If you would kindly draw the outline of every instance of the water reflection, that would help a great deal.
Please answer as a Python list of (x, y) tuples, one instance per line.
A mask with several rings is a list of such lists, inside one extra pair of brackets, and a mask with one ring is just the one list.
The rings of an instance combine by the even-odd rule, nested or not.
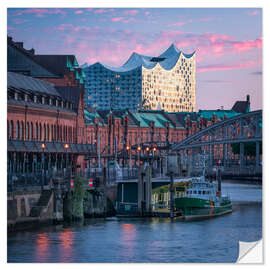
[(123, 256), (130, 257), (130, 258), (134, 256), (134, 251), (136, 234), (136, 228), (134, 224), (126, 223), (122, 224), (121, 225), (122, 238), (122, 242), (123, 248), (121, 254)]
[(48, 253), (49, 249), (49, 244), (48, 233), (44, 232), (44, 233), (37, 234), (36, 239), (36, 250), (35, 248), (36, 254), (36, 260), (39, 261), (46, 261), (48, 259), (49, 255)]
[(72, 260), (73, 247), (74, 239), (74, 233), (70, 228), (67, 228), (63, 229), (59, 234), (59, 236), (61, 248), (60, 255), (61, 253), (61, 261), (64, 262), (71, 262)]
[(261, 188), (253, 185), (224, 184), (223, 186), (225, 193), (232, 194), (234, 211), (230, 214), (211, 219), (187, 222), (176, 218), (172, 223), (169, 218), (129, 219), (120, 219), (114, 218), (109, 220), (93, 219), (86, 222), (84, 226), (73, 224), (66, 226), (54, 226), (41, 229), (37, 231), (16, 233), (8, 236), (8, 262), (126, 262), (231, 262), (235, 262), (238, 256), (238, 241), (253, 242), (262, 238), (262, 217)]

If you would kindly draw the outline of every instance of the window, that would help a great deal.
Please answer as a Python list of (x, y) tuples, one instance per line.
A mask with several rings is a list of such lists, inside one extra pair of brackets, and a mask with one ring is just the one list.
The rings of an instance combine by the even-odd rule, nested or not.
[(33, 124), (31, 121), (30, 130), (30, 138), (32, 141), (33, 137)]
[(35, 130), (35, 137), (37, 141), (38, 139), (38, 123), (36, 123)]
[(43, 141), (46, 141), (46, 125), (44, 122), (43, 131)]
[(26, 140), (29, 140), (29, 122), (27, 122), (26, 127), (26, 132), (25, 130), (26, 136)]
[(14, 139), (14, 127), (13, 120), (11, 120), (10, 123), (10, 138), (13, 139)]
[(40, 122), (39, 127), (39, 140), (42, 140), (42, 127)]
[(20, 129), (19, 125), (20, 127), (19, 122), (18, 120), (16, 123), (16, 139), (20, 139), (20, 132), (19, 127)]
[(49, 124), (47, 124), (47, 136), (46, 134), (47, 141), (50, 141), (50, 136), (49, 138), (50, 134), (49, 129)]

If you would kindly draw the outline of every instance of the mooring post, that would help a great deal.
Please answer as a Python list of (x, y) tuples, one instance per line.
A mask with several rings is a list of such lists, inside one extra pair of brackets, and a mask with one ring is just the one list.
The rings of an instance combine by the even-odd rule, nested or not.
[(173, 172), (171, 172), (169, 173), (170, 177), (170, 217), (172, 221), (174, 217), (174, 183)]
[(146, 182), (145, 186), (146, 202), (146, 210), (147, 214), (151, 215), (150, 214), (152, 210), (151, 204), (152, 196), (152, 167), (150, 166), (149, 165), (146, 169)]
[(143, 216), (144, 200), (144, 175), (145, 175), (143, 167), (141, 166), (140, 168), (138, 180), (138, 212), (139, 212), (141, 216)]
[(103, 171), (103, 184), (104, 200), (104, 217), (108, 216), (107, 215), (107, 184), (106, 173), (106, 169), (104, 166)]

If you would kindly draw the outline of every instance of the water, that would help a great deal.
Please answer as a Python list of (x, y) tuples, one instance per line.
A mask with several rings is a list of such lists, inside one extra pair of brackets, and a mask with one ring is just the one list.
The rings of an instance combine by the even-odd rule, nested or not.
[(102, 219), (91, 219), (80, 225), (66, 226), (61, 225), (44, 228), (33, 231), (16, 233), (8, 235), (8, 262), (127, 262), (235, 262), (238, 257), (238, 241), (256, 241), (262, 238), (262, 190), (260, 185), (255, 185), (228, 183), (223, 183), (223, 192), (230, 194), (233, 202), (233, 213), (223, 216), (206, 220), (187, 222), (178, 219), (171, 223), (169, 219), (124, 219), (110, 218), (106, 220)]

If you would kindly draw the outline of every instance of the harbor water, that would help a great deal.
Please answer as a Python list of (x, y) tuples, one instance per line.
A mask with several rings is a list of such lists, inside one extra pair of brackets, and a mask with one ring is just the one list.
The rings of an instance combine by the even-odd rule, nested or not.
[(14, 233), (8, 235), (7, 249), (8, 253), (8, 262), (28, 263), (33, 262), (52, 262), (79, 263), (96, 262), (100, 263), (135, 262), (198, 262), (234, 262), (238, 259), (239, 241), (253, 242), (262, 239), (262, 185), (226, 182), (222, 184), (223, 193), (230, 194), (233, 205), (233, 212), (223, 216), (204, 220), (187, 222), (177, 218), (172, 222), (166, 218), (150, 218), (146, 219), (134, 218), (124, 218), (120, 219), (115, 217), (104, 219), (93, 219), (85, 220), (84, 224), (50, 226), (31, 231)]

